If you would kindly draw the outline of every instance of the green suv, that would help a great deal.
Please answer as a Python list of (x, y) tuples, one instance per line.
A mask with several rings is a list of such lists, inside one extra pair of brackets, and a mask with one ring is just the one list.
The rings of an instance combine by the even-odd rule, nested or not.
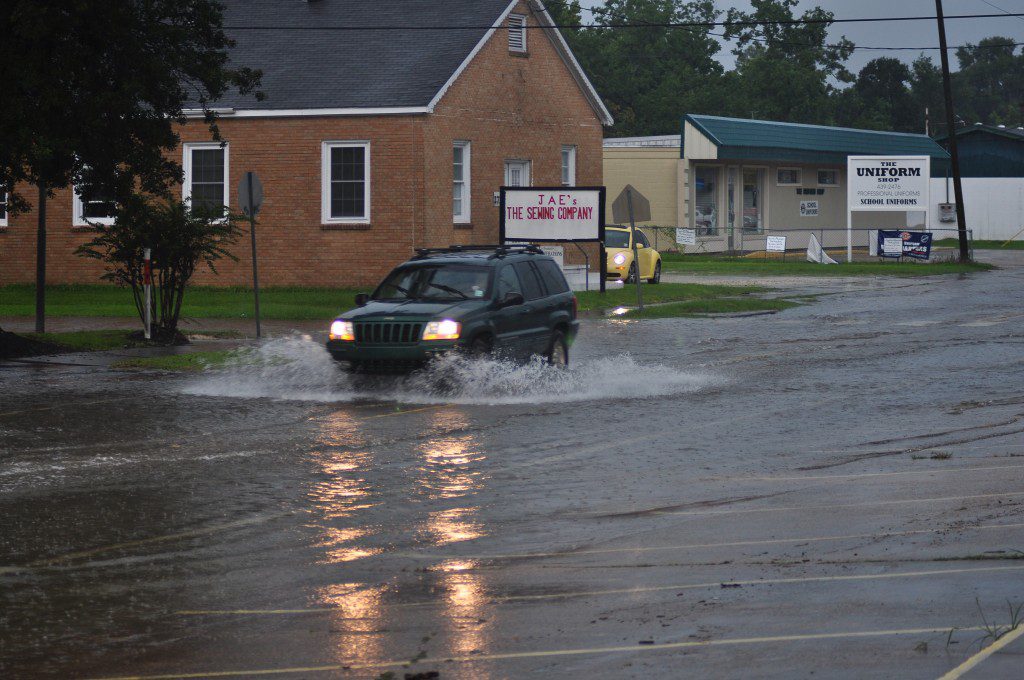
[(356, 295), (357, 307), (338, 316), (331, 325), (327, 349), (336, 360), (347, 362), (353, 370), (410, 370), (421, 366), (437, 355), (459, 350), (478, 356), (491, 355), (523, 361), (538, 354), (554, 365), (568, 365), (569, 347), (578, 330), (576, 299), (556, 262), (535, 246), (491, 246), (418, 249), (415, 257), (395, 268), (371, 294)]

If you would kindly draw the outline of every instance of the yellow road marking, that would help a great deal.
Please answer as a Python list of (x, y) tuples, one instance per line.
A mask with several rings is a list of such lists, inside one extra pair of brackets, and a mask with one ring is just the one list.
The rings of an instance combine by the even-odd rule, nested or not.
[[(908, 635), (929, 635), (947, 633), (953, 626), (940, 627), (784, 635), (709, 640), (673, 642), (653, 645), (631, 645), (530, 651), (445, 657), (428, 657), (414, 663), (420, 665), (459, 662), (501, 661), (505, 660), (617, 653), (642, 653), (681, 649), (826, 640), (856, 639)], [(358, 670), (409, 666), (409, 660), (356, 664), (338, 664), (300, 667), (171, 674), (108, 677), (93, 680), (164, 680), (251, 676), (262, 676), (301, 673), (321, 673), (346, 670)], [(979, 630), (976, 628), (958, 628), (958, 630)]]
[(860, 473), (829, 475), (787, 476), (789, 477), (765, 476), (735, 477), (726, 477), (712, 478), (707, 481), (792, 481), (867, 478), (895, 476), (974, 472), (993, 470), (1024, 469), (1024, 465), (1001, 465), (1003, 466), (973, 467), (930, 469), (904, 471), (872, 473)]
[[(881, 580), (899, 578), (911, 578), (969, 573), (988, 573), (1024, 570), (1024, 564), (1011, 566), (957, 568), (951, 569), (830, 576), (817, 576), (747, 580), (716, 581), (712, 582), (585, 591), (570, 591), (532, 595), (497, 596), (491, 599), (491, 604), (611, 595), (651, 593), (655, 592), (720, 588), (724, 586), (747, 586)], [(307, 609), (265, 610), (252, 609), (240, 610), (184, 610), (173, 612), (177, 615), (239, 615), (243, 614), (262, 615), (298, 614), (339, 611), (339, 608), (311, 608)], [(390, 604), (390, 608), (425, 607), (434, 606), (444, 603), (425, 601)]]
[(955, 501), (1024, 496), (1024, 492), (1005, 492), (1002, 493), (923, 498), (919, 499), (906, 499), (857, 503), (801, 506), (791, 506), (760, 508), (717, 510), (669, 511), (651, 511), (649, 514), (703, 516), (790, 511), (809, 510), (823, 510), (841, 508), (870, 507), (921, 503)]
[(943, 675), (939, 680), (957, 680), (970, 671), (990, 656), (1019, 638), (1024, 634), (1024, 626), (1020, 626), (1001, 637), (992, 644), (972, 656), (955, 668)]
[[(479, 559), (484, 560), (493, 559), (567, 557), (582, 555), (654, 552), (661, 551), (709, 548), (752, 546), (797, 543), (804, 543), (896, 537), (914, 535), (941, 533), (954, 530), (947, 528), (939, 529), (910, 530), (893, 532), (771, 539), (764, 539), (710, 543), (682, 544), (677, 545), (576, 550), (549, 552), (498, 554), (465, 554), (443, 555), (432, 553), (390, 553), (394, 556), (416, 559)], [(957, 532), (980, 530), (1020, 528), (1024, 527), (1024, 523), (999, 524), (957, 528)]]

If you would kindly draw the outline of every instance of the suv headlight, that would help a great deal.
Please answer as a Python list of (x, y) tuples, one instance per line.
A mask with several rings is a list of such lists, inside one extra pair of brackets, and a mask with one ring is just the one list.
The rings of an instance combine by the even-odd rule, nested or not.
[(620, 252), (613, 257), (613, 262), (618, 265), (623, 265), (626, 260), (626, 255)]
[(444, 319), (444, 320), (428, 322), (424, 328), (422, 340), (455, 340), (460, 337), (461, 325), (460, 323), (450, 319)]
[(330, 327), (329, 339), (333, 340), (350, 341), (354, 341), (354, 330), (353, 323), (349, 321), (339, 320), (335, 320)]

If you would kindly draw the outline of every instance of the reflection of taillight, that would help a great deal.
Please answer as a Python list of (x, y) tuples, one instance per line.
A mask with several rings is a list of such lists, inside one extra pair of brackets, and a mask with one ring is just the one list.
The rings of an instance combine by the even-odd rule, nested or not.
[(578, 303), (577, 299), (574, 294), (572, 297), (572, 316), (574, 320), (577, 317)]

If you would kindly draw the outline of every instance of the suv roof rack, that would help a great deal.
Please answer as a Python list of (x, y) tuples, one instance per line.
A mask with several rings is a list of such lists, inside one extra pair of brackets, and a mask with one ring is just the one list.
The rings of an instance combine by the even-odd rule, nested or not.
[(484, 244), (464, 245), (454, 244), (447, 247), (435, 248), (416, 248), (417, 255), (412, 259), (422, 259), (432, 255), (445, 254), (453, 254), (467, 252), (482, 252), (493, 251), (489, 258), (500, 258), (512, 253), (533, 254), (543, 254), (541, 248), (534, 244)]

